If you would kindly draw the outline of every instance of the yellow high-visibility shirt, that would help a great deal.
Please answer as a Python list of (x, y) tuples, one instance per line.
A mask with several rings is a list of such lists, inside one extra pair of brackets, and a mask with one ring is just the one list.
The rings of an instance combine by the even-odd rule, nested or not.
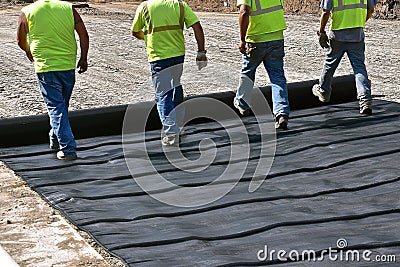
[(286, 23), (284, 18), (283, 5), (283, 0), (237, 0), (237, 6), (244, 5), (250, 6), (250, 13), (249, 24), (246, 35), (246, 42), (255, 43), (265, 42), (277, 40), (282, 40), (284, 37), (283, 32), (286, 28)]
[(367, 11), (367, 0), (333, 0), (332, 18), (331, 27), (332, 30), (338, 30), (354, 28), (365, 28), (366, 23)]
[(199, 22), (198, 18), (189, 6), (185, 2), (181, 2), (177, 0), (150, 0), (141, 3), (136, 11), (135, 17), (132, 24), (131, 30), (134, 32), (140, 32), (142, 29), (145, 33), (144, 41), (145, 41), (149, 62), (185, 55), (185, 42), (183, 34), (183, 24), (188, 28)]
[(35, 72), (40, 73), (44, 72), (70, 70), (76, 68), (76, 59), (77, 47), (74, 30), (75, 26), (72, 5), (67, 2), (55, 0), (40, 0), (25, 7), (21, 10), (25, 15), (28, 21), (29, 31), (28, 35), (31, 53), (34, 59)]

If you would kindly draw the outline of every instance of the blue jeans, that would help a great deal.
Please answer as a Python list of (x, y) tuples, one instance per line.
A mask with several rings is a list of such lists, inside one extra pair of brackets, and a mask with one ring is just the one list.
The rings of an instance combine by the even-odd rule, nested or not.
[(69, 70), (67, 71), (57, 71), (41, 73), (37, 73), (37, 78), (41, 92), (49, 114), (51, 129), (49, 133), (50, 140), (50, 144), (57, 146), (58, 144), (60, 149), (66, 155), (76, 154), (76, 143), (69, 123), (68, 112), (69, 102), (75, 82), (75, 70)]
[(163, 126), (164, 135), (171, 135), (179, 133), (179, 126), (177, 120), (179, 121), (183, 120), (183, 109), (175, 110), (178, 105), (183, 102), (183, 89), (180, 81), (183, 70), (184, 56), (175, 57), (151, 62), (150, 61), (153, 85), (155, 89), (155, 99), (159, 116)]
[(349, 59), (353, 69), (355, 77), (358, 99), (361, 106), (367, 105), (370, 106), (372, 102), (371, 91), (365, 64), (365, 43), (363, 39), (361, 42), (341, 42), (333, 39), (330, 43), (330, 47), (327, 51), (326, 58), (323, 67), (319, 83), (323, 92), (329, 94), (331, 93), (331, 88), (332, 78), (344, 54), (347, 53)]
[(248, 109), (250, 106), (256, 71), (257, 68), (262, 62), (270, 78), (272, 90), (273, 110), (274, 115), (284, 114), (289, 115), (290, 111), (287, 85), (283, 66), (284, 64), (283, 59), (285, 54), (284, 51), (284, 40), (278, 40), (274, 41), (259, 43), (253, 43), (248, 45), (255, 48), (250, 53), (250, 55), (242, 55), (242, 68), (240, 76), (239, 86), (236, 94), (236, 98), (239, 102), (239, 106), (244, 109)]

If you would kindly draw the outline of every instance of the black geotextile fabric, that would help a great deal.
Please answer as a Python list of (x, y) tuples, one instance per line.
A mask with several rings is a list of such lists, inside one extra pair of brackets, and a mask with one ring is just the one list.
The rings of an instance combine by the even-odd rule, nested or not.
[[(358, 114), (358, 103), (353, 102), (292, 111), (288, 131), (277, 132), (277, 147), (274, 162), (266, 179), (259, 189), (252, 193), (248, 191), (249, 183), (252, 178), (252, 168), (257, 160), (256, 149), (252, 150), (244, 177), (230, 193), (213, 203), (195, 208), (178, 208), (161, 203), (144, 193), (131, 177), (125, 162), (120, 135), (78, 140), (78, 160), (71, 162), (59, 161), (45, 144), (0, 149), (0, 158), (48, 201), (67, 216), (76, 225), (89, 233), (103, 246), (132, 266), (237, 266), (279, 264), (278, 260), (260, 262), (256, 254), (267, 246), (269, 250), (314, 250), (318, 253), (330, 247), (335, 248), (338, 239), (345, 239), (348, 245), (346, 249), (372, 250), (373, 255), (383, 254), (400, 256), (400, 148), (398, 144), (400, 135), (399, 103), (374, 100), (374, 116), (364, 117)], [(185, 126), (185, 135), (181, 140), (181, 150), (190, 158), (199, 157), (199, 141), (210, 137), (217, 145), (217, 155), (215, 160), (205, 171), (189, 174), (179, 170), (170, 165), (162, 152), (158, 131), (149, 131), (146, 136), (148, 149), (155, 167), (172, 182), (180, 185), (191, 186), (205, 185), (224, 169), (224, 155), (228, 153), (229, 139), (219, 123), (210, 122)], [(365, 266), (366, 262), (349, 262), (331, 261), (326, 256), (324, 262), (311, 262), (303, 261), (286, 263), (287, 266), (341, 266), (345, 264)], [(243, 121), (247, 129), (252, 148), (259, 146), (260, 137), (253, 117), (244, 117)], [(150, 175), (143, 170), (143, 176)]]
[[(149, 102), (141, 102), (127, 105), (109, 106), (98, 108), (69, 111), (69, 119), (76, 139), (81, 139), (86, 138), (121, 134), (121, 130), (126, 112), (128, 108), (133, 112), (137, 114), (146, 114), (151, 109), (147, 122), (146, 130), (151, 130), (160, 129), (161, 125), (154, 101)], [(0, 148), (44, 143), (48, 142), (48, 133), (50, 129), (48, 114), (30, 116), (0, 119)], [(313, 96), (310, 88), (319, 81), (317, 80), (308, 80), (288, 84), (289, 100), (291, 109), (294, 110), (313, 107), (322, 105), (317, 98)], [(330, 100), (330, 104), (336, 104), (349, 102), (356, 100), (355, 79), (353, 75), (347, 75), (334, 77), (332, 83), (332, 94)], [(192, 96), (185, 99), (186, 100), (210, 98), (221, 102), (233, 109), (233, 99), (236, 93), (232, 91), (226, 91), (222, 92), (196, 96)], [(272, 99), (271, 86), (260, 87), (260, 89), (270, 106), (272, 106)]]

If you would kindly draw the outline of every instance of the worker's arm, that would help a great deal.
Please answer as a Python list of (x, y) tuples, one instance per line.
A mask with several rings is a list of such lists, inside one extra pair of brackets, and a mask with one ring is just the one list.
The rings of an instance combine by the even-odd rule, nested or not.
[(198, 51), (205, 51), (205, 41), (204, 32), (202, 27), (200, 23), (201, 22), (198, 22), (194, 24), (193, 23), (192, 27), (194, 31), (194, 33), (198, 48)]
[(132, 32), (132, 36), (136, 37), (138, 39), (143, 40), (144, 38), (144, 32), (142, 31), (136, 32), (132, 31), (131, 34)]
[(325, 28), (327, 24), (330, 17), (331, 11), (323, 9), (320, 19), (320, 26), (319, 31), (320, 33), (325, 32)]
[(329, 48), (330, 46), (330, 42), (328, 37), (325, 31), (325, 28), (327, 24), (330, 17), (331, 11), (324, 9), (323, 10), (320, 19), (320, 27), (317, 33), (319, 37), (319, 42), (321, 47), (324, 48)]
[(31, 53), (29, 43), (28, 45), (27, 35), (29, 32), (28, 22), (24, 13), (21, 13), (20, 17), (19, 18), (17, 29), (17, 34), (16, 38), (18, 46), (24, 51), (25, 51), (26, 55), (31, 62), (35, 61), (34, 60), (33, 57)]
[(197, 44), (198, 50), (196, 60), (196, 65), (198, 66), (198, 70), (200, 70), (207, 66), (207, 59), (205, 47), (205, 41), (204, 32), (200, 22), (197, 22), (191, 26), (193, 28), (195, 37)]
[[(135, 15), (134, 19), (132, 23), (131, 32), (132, 36), (140, 40), (144, 40), (145, 35), (143, 29), (145, 28), (146, 20), (144, 17), (145, 9), (145, 2), (142, 2), (138, 7), (135, 13)], [(147, 25), (148, 30), (150, 30), (150, 25)]]
[(374, 8), (368, 8), (367, 13), (366, 21), (371, 18), (374, 11)]
[(79, 37), (80, 43), (80, 48), (81, 54), (77, 66), (79, 68), (78, 73), (82, 73), (86, 71), (88, 67), (88, 59), (89, 41), (89, 37), (85, 25), (78, 12), (73, 8), (73, 12), (75, 25), (75, 29)]
[(242, 54), (247, 54), (246, 47), (246, 42), (245, 40), (248, 27), (249, 23), (250, 7), (251, 6), (244, 5), (240, 5), (239, 16), (239, 27), (240, 41), (238, 46), (239, 50)]

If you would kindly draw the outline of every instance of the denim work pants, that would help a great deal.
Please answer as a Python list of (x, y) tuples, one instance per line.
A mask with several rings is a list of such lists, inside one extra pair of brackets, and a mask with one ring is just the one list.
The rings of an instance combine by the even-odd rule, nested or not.
[(179, 121), (183, 120), (183, 109), (175, 110), (178, 105), (183, 102), (183, 89), (180, 81), (183, 71), (184, 56), (170, 58), (151, 62), (150, 61), (153, 85), (155, 89), (155, 99), (159, 116), (163, 126), (164, 135), (173, 135), (179, 133), (179, 126), (177, 120)]
[(365, 64), (365, 43), (363, 39), (361, 42), (342, 42), (332, 39), (330, 42), (330, 47), (327, 52), (320, 79), (321, 88), (325, 93), (330, 94), (331, 92), (331, 88), (332, 78), (344, 54), (347, 53), (349, 59), (353, 69), (355, 77), (358, 99), (361, 106), (367, 105), (370, 106), (372, 102), (371, 91)]
[(37, 78), (41, 92), (49, 114), (51, 129), (49, 133), (50, 143), (56, 146), (59, 145), (60, 150), (66, 155), (76, 154), (76, 143), (69, 123), (68, 112), (69, 102), (75, 82), (75, 70), (69, 70), (67, 71), (57, 71), (41, 73), (37, 73)]
[(242, 68), (240, 76), (239, 86), (237, 91), (236, 98), (239, 102), (239, 106), (244, 109), (248, 109), (250, 106), (256, 71), (257, 68), (262, 62), (270, 78), (272, 90), (273, 110), (274, 115), (283, 114), (289, 115), (290, 111), (287, 85), (283, 67), (284, 63), (283, 61), (284, 55), (284, 40), (279, 40), (275, 41), (251, 44), (249, 45), (254, 48), (249, 55), (242, 55)]

